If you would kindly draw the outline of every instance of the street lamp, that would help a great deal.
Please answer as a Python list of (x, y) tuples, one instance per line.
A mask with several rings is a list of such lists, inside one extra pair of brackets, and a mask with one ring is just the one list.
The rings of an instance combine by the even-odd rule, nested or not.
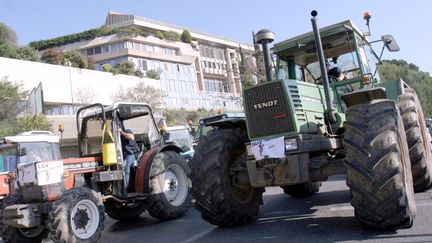
[(72, 84), (71, 71), (71, 63), (68, 59), (66, 62), (67, 66), (68, 64), (69, 70), (69, 82), (70, 86), (71, 100), (72, 110), (73, 114), (75, 113), (75, 109), (73, 95), (73, 88)]

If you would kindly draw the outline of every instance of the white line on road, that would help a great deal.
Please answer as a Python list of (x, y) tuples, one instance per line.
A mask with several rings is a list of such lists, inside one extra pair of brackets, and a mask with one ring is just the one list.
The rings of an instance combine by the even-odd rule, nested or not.
[(216, 227), (212, 227), (192, 236), (192, 237), (187, 238), (187, 239), (180, 242), (181, 243), (191, 243), (203, 237), (211, 232), (216, 229), (218, 228)]
[[(348, 205), (346, 206), (342, 206), (334, 207), (330, 208), (330, 211), (339, 211), (350, 210), (354, 210), (354, 208), (352, 206)], [(432, 202), (430, 201), (426, 202), (420, 202), (416, 203), (416, 205), (421, 207), (426, 206), (432, 206)]]
[(339, 207), (334, 207), (330, 208), (330, 211), (339, 211), (347, 210), (351, 210), (355, 209), (351, 206), (337, 206)]

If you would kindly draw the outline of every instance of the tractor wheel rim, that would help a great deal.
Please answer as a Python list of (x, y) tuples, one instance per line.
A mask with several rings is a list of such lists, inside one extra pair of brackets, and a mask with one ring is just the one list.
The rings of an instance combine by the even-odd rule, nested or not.
[(180, 206), (185, 200), (187, 196), (188, 192), (188, 183), (186, 174), (182, 167), (178, 165), (170, 165), (164, 173), (163, 178), (163, 192), (166, 199), (171, 205), (176, 206)]
[(93, 202), (87, 199), (80, 201), (73, 207), (70, 220), (71, 227), (73, 232), (76, 237), (83, 239), (87, 239), (93, 236), (97, 230), (99, 222), (99, 211), (97, 205)]
[(45, 228), (41, 225), (38, 226), (30, 228), (18, 228), (22, 235), (26, 236), (28, 238), (34, 238), (41, 234)]

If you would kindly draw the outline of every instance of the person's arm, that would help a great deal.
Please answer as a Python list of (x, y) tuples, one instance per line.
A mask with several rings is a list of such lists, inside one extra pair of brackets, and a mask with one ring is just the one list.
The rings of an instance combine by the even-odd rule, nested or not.
[(122, 136), (123, 136), (127, 139), (130, 140), (134, 140), (134, 134), (124, 132), (123, 130), (119, 130)]

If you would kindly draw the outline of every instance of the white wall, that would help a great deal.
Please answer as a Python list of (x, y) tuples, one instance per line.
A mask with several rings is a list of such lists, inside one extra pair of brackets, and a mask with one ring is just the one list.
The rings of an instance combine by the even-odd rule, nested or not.
[(146, 78), (141, 78), (125, 75), (114, 75), (110, 73), (70, 67), (40, 63), (0, 57), (0, 78), (7, 77), (9, 81), (21, 81), (25, 89), (30, 91), (41, 82), (44, 94), (44, 102), (61, 103), (71, 103), (73, 93), (73, 99), (75, 104), (79, 99), (79, 93), (84, 91), (94, 94), (92, 104), (97, 102), (109, 105), (113, 103), (111, 97), (121, 86), (125, 88), (134, 86), (141, 81), (157, 89), (161, 89), (160, 81)]

